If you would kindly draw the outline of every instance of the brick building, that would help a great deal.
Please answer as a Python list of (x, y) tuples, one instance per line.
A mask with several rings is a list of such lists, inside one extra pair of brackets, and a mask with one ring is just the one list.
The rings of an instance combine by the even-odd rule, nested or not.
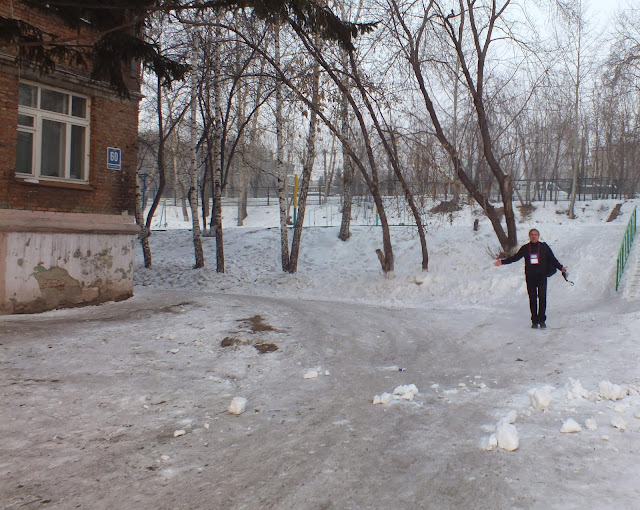
[[(139, 95), (134, 91), (128, 100), (119, 100), (105, 84), (91, 81), (87, 70), (58, 64), (54, 73), (42, 74), (16, 64), (15, 53), (9, 48), (0, 46), (0, 314), (37, 312), (57, 308), (124, 299), (132, 296), (135, 235), (139, 230), (134, 221), (138, 107)], [(90, 31), (65, 29), (64, 23), (50, 14), (45, 15), (15, 0), (0, 0), (0, 15), (24, 21), (65, 38), (90, 36)], [(138, 67), (132, 66), (127, 78), (129, 90), (139, 91)]]

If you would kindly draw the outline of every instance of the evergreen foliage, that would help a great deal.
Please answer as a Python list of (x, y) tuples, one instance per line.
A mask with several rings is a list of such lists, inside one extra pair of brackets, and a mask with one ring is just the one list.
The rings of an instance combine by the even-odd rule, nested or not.
[(129, 95), (124, 74), (132, 59), (140, 61), (141, 65), (159, 76), (166, 86), (174, 80), (181, 80), (189, 69), (188, 65), (161, 54), (157, 46), (144, 39), (145, 26), (150, 16), (157, 12), (194, 12), (210, 10), (220, 12), (249, 8), (258, 18), (273, 22), (291, 20), (306, 31), (319, 33), (324, 39), (334, 41), (347, 49), (352, 48), (352, 40), (360, 34), (373, 30), (375, 23), (356, 24), (341, 20), (322, 1), (312, 0), (208, 0), (191, 2), (183, 0), (17, 0), (31, 7), (59, 17), (72, 29), (88, 29), (96, 36), (92, 42), (64, 40), (57, 35), (19, 19), (0, 16), (0, 49), (7, 48), (16, 55), (17, 64), (28, 65), (44, 73), (51, 73), (59, 63), (90, 68), (92, 79), (106, 81), (122, 98)]

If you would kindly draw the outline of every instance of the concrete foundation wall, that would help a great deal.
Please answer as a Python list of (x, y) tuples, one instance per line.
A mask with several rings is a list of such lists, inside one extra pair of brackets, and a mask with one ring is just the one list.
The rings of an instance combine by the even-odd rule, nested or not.
[(21, 212), (17, 218), (16, 211), (0, 211), (0, 314), (41, 312), (47, 310), (125, 299), (133, 295), (133, 276), (135, 235), (137, 228), (129, 217), (119, 216)]

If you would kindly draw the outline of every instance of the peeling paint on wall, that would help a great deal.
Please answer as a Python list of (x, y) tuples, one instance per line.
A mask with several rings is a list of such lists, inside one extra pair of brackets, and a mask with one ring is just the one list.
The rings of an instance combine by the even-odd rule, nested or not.
[(42, 298), (50, 305), (57, 307), (63, 305), (74, 305), (89, 302), (98, 298), (100, 293), (98, 287), (88, 288), (84, 289), (79, 281), (71, 277), (67, 271), (58, 267), (53, 267), (47, 270), (34, 272), (34, 277), (36, 278), (42, 294)]
[(126, 299), (133, 295), (133, 274), (135, 241), (131, 235), (57, 234), (10, 233), (5, 237), (7, 251), (4, 295), (0, 297), (0, 313), (30, 313), (65, 307), (70, 307)]

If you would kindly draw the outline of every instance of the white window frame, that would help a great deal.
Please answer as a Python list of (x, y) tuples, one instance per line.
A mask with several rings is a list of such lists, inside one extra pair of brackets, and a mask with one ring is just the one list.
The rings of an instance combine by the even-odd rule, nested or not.
[[(90, 133), (91, 101), (89, 97), (66, 90), (31, 82), (21, 81), (21, 85), (28, 85), (37, 88), (36, 106), (32, 107), (18, 104), (18, 114), (34, 118), (33, 126), (17, 125), (18, 132), (31, 133), (33, 137), (31, 161), (31, 173), (24, 173), (16, 171), (16, 177), (24, 178), (28, 180), (33, 179), (37, 181), (51, 181), (81, 183), (88, 183), (89, 179), (90, 159)], [(66, 128), (65, 139), (64, 176), (57, 176), (41, 175), (41, 155), (43, 130), (42, 126), (44, 119), (64, 124)], [(72, 126), (84, 127), (85, 131), (83, 166), (83, 174), (82, 178), (71, 177), (71, 148), (72, 138), (71, 134)], [(66, 113), (59, 113), (40, 109), (43, 89), (64, 94), (68, 96)], [(86, 100), (85, 117), (72, 116), (72, 98), (75, 97)]]

